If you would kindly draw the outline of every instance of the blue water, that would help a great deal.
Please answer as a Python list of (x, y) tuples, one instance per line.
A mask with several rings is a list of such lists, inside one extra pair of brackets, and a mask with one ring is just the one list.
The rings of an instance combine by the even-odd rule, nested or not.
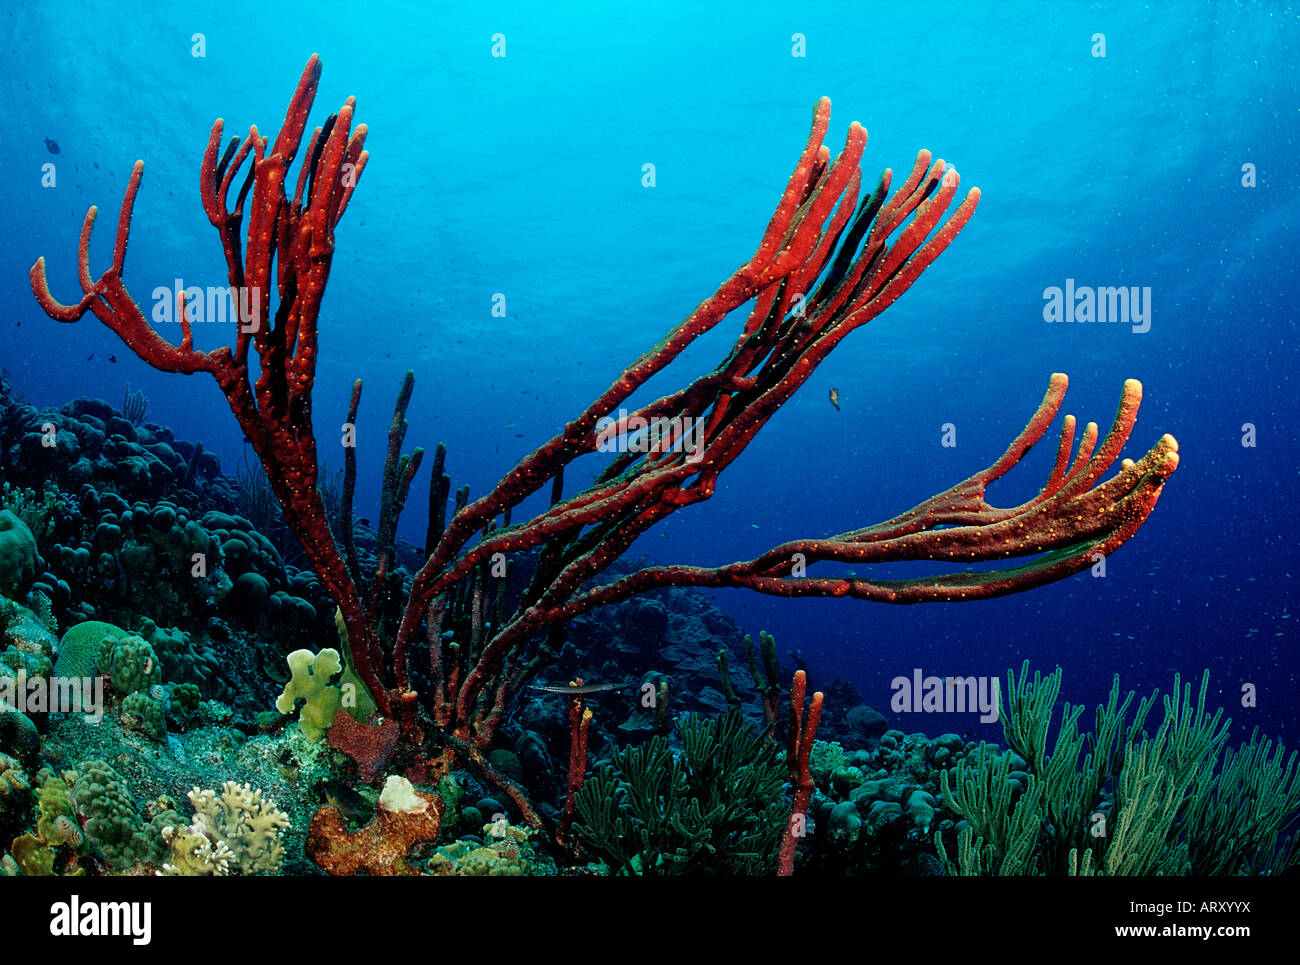
[[(734, 590), (716, 596), (750, 630), (767, 629), (807, 660), (818, 684), (841, 673), (884, 710), (893, 676), (925, 672), (998, 675), (1027, 657), (1039, 668), (1065, 667), (1065, 695), (1090, 704), (1103, 698), (1113, 673), (1139, 692), (1212, 670), (1211, 704), (1226, 704), (1240, 738), (1256, 724), (1297, 744), (1297, 389), (1294, 375), (1297, 197), (1297, 6), (1286, 4), (701, 4), (393, 5), (383, 17), (355, 4), (202, 3), (181, 14), (125, 2), (102, 9), (48, 0), (8, 4), (0, 22), (5, 65), (7, 149), (1, 153), (0, 359), (30, 402), (58, 404), (83, 393), (118, 403), (128, 382), (151, 397), (154, 419), (209, 445), (233, 471), (242, 440), (212, 380), (162, 375), (142, 364), (93, 318), (69, 327), (50, 322), (31, 298), (26, 271), (43, 253), (56, 296), (73, 298), (77, 228), (88, 204), (104, 209), (91, 257), (96, 274), (109, 264), (116, 211), (133, 160), (146, 161), (125, 276), (142, 302), (157, 285), (225, 283), (219, 244), (198, 203), (197, 170), (213, 117), (274, 133), (307, 56), (319, 51), (325, 66), (315, 121), (355, 94), (372, 158), (342, 225), (322, 322), (315, 416), (325, 459), (334, 455), (352, 378), (365, 378), (358, 516), (374, 513), (387, 419), (402, 371), (417, 373), (408, 445), (447, 442), (452, 479), (481, 494), (521, 455), (546, 439), (751, 254), (805, 139), (812, 104), (823, 94), (835, 103), (828, 142), (837, 147), (851, 119), (868, 127), (865, 180), (889, 165), (904, 173), (922, 146), (951, 162), (984, 197), (972, 224), (895, 307), (848, 339), (724, 475), (717, 495), (645, 535), (633, 550), (666, 562), (719, 563), (752, 556), (785, 539), (841, 532), (892, 516), (990, 463), (1023, 425), (1055, 370), (1072, 376), (1065, 410), (1108, 425), (1125, 378), (1141, 379), (1146, 397), (1128, 455), (1137, 456), (1166, 431), (1179, 437), (1182, 461), (1151, 519), (1097, 579), (1085, 574), (1030, 593), (978, 604), (893, 607), (851, 601), (774, 599)], [(1080, 284), (1151, 287), (1151, 330), (1044, 323), (1043, 291), (1072, 277)], [(669, 389), (716, 364), (740, 319), (696, 345), (654, 388)], [(1052, 453), (1037, 453), (991, 492), (999, 506), (1032, 496)], [(401, 534), (423, 543), (424, 500), (412, 498)], [(911, 718), (904, 729), (979, 728)], [(1258, 687), (1258, 707), (1240, 707), (1244, 683)], [(58, 186), (41, 187), (41, 164), (53, 161)], [(507, 294), (506, 318), (490, 314), (494, 292)], [(957, 447), (940, 445), (943, 423), (956, 425)], [(506, 35), (506, 58), (490, 56), (494, 33)], [(807, 57), (791, 56), (793, 34), (805, 34)], [(656, 186), (641, 186), (644, 163), (656, 165)], [(206, 57), (191, 56), (193, 34), (205, 35)], [(1243, 424), (1256, 426), (1257, 446), (1242, 446)], [(200, 331), (201, 346), (221, 344), (226, 334)], [(1106, 57), (1092, 56), (1096, 33), (1105, 34)]]

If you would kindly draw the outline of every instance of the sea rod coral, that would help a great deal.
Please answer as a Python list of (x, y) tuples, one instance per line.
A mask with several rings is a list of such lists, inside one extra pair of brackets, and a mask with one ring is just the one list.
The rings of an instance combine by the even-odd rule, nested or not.
[[(98, 209), (91, 207), (82, 226), (78, 261), (82, 298), (62, 304), (49, 291), (43, 257), (31, 269), (31, 284), (42, 309), (56, 321), (73, 322), (91, 311), (147, 363), (164, 372), (211, 374), (263, 465), (287, 521), (342, 614), (356, 668), (382, 715), (400, 720), (406, 744), (443, 764), (480, 758), (519, 687), (556, 656), (566, 621), (593, 608), (664, 586), (744, 587), (781, 596), (844, 596), (895, 603), (971, 600), (1026, 590), (1079, 572), (1135, 535), (1178, 463), (1177, 442), (1169, 435), (1103, 482), (1133, 429), (1142, 392), (1138, 382), (1126, 381), (1113, 426), (1104, 439), (1089, 422), (1072, 461), (1076, 421), (1066, 416), (1054, 466), (1040, 493), (1017, 508), (994, 508), (984, 492), (1045, 435), (1062, 403), (1068, 380), (1057, 374), (1024, 430), (993, 465), (889, 521), (827, 537), (788, 541), (751, 560), (715, 567), (650, 565), (602, 584), (599, 577), (647, 529), (682, 508), (710, 498), (722, 473), (840, 342), (897, 300), (969, 222), (980, 196), (975, 188), (948, 214), (960, 184), (956, 170), (922, 150), (897, 192), (889, 169), (865, 196), (859, 167), (867, 132), (853, 122), (838, 156), (822, 143), (829, 127), (830, 100), (817, 103), (808, 140), (754, 254), (649, 351), (633, 362), (585, 409), (475, 501), (461, 488), (447, 519), (450, 486), (441, 445), (434, 456), (425, 562), (408, 581), (394, 567), (394, 530), (424, 452), (401, 453), (413, 378), (404, 381), (388, 435), (375, 574), (361, 574), (349, 529), (356, 453), (346, 450), (343, 547), (334, 539), (321, 493), (312, 411), (319, 317), (335, 247), (335, 232), (368, 161), (365, 124), (354, 127), (352, 97), (303, 141), (322, 66), (314, 55), (306, 66), (274, 142), (255, 127), (222, 150), (223, 121), (215, 121), (201, 165), (202, 207), (221, 238), (231, 287), (251, 294), (234, 344), (206, 352), (195, 348), (183, 296), (178, 294), (179, 345), (157, 333), (125, 286), (124, 263), (144, 162), (135, 162), (121, 208), (111, 266), (96, 279), (89, 267), (89, 242)], [(727, 354), (713, 371), (619, 418), (631, 395), (703, 336), (745, 305), (751, 305)], [(564, 471), (613, 433), (649, 424), (664, 429), (652, 451), (619, 453), (584, 490), (564, 495)], [(956, 569), (906, 581), (811, 575), (804, 568), (825, 561), (862, 565), (906, 560), (931, 560)], [(527, 520), (513, 517), (525, 498), (549, 492), (549, 506)], [(527, 562), (534, 570), (522, 590), (511, 590), (510, 570)], [(1029, 557), (1003, 569), (967, 572), (960, 566)], [(290, 197), (287, 178), (301, 147), (303, 159)], [(362, 387), (357, 381), (349, 415), (354, 418)]]

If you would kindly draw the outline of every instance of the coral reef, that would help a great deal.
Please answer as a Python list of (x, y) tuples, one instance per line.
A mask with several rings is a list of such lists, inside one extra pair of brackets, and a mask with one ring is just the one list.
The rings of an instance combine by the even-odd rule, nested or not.
[[(1281, 874), (1300, 864), (1298, 757), (1260, 736), (1229, 750), (1227, 723), (1177, 678), (1158, 730), (1145, 729), (1158, 700), (1112, 691), (1092, 734), (1079, 730), (1081, 707), (1055, 712), (1062, 674), (1008, 674), (1005, 747), (895, 730), (842, 679), (814, 693), (797, 651), (793, 685), (771, 634), (749, 637), (699, 589), (737, 586), (779, 596), (842, 596), (894, 603), (972, 600), (1025, 590), (1074, 574), (1135, 536), (1178, 464), (1177, 442), (1165, 435), (1140, 459), (1119, 461), (1136, 419), (1142, 387), (1127, 381), (1109, 433), (1065, 417), (1053, 465), (1037, 494), (1016, 508), (993, 507), (986, 492), (1048, 434), (1068, 385), (1058, 374), (1021, 433), (992, 465), (891, 520), (829, 537), (791, 540), (748, 560), (710, 568), (627, 558), (632, 542), (661, 519), (713, 495), (719, 477), (844, 337), (890, 306), (950, 244), (974, 212), (978, 191), (958, 202), (956, 172), (924, 151), (896, 192), (891, 171), (861, 197), (864, 130), (853, 124), (839, 156), (825, 146), (830, 104), (817, 104), (811, 133), (754, 255), (591, 404), (475, 500), (451, 486), (445, 447), (433, 450), (425, 546), (403, 544), (396, 527), (426, 453), (403, 453), (414, 375), (403, 378), (388, 434), (375, 527), (354, 518), (358, 451), (347, 445), (341, 473), (319, 465), (311, 411), (320, 312), (339, 224), (368, 157), (351, 99), (313, 134), (307, 126), (321, 67), (311, 58), (276, 136), (223, 142), (223, 122), (215, 123), (200, 167), (203, 209), (220, 234), (231, 285), (259, 290), (261, 312), (231, 346), (199, 351), (181, 301), (179, 344), (168, 343), (129, 296), (122, 271), (143, 164), (134, 166), (120, 212), (111, 266), (97, 279), (89, 271), (91, 209), (77, 259), (84, 297), (72, 305), (55, 301), (38, 260), (30, 276), (40, 307), (61, 323), (93, 313), (157, 370), (212, 375), (261, 463), (230, 479), (212, 453), (150, 421), (148, 401), (128, 388), (120, 408), (87, 398), (56, 408), (25, 405), (0, 378), (0, 682), (56, 674), (106, 683), (106, 719), (0, 707), (0, 875), (398, 875)], [(716, 369), (617, 418), (632, 395), (746, 303), (754, 305)], [(668, 426), (664, 446), (621, 453), (589, 476), (574, 464), (637, 423)], [(938, 563), (937, 574), (878, 580), (879, 566), (915, 561)], [(682, 418), (702, 418), (700, 437), (683, 448)], [(356, 381), (345, 422), (355, 429), (363, 385)], [(190, 787), (188, 819), (171, 797)], [(286, 176), (302, 156), (292, 197)]]
[[(221, 151), (224, 123), (214, 122), (200, 170), (203, 209), (221, 237), (231, 286), (258, 294), (233, 347), (197, 350), (182, 296), (178, 296), (179, 345), (158, 334), (125, 287), (123, 265), (144, 162), (135, 163), (122, 205), (111, 267), (95, 280), (88, 263), (95, 208), (85, 217), (78, 259), (82, 298), (64, 305), (49, 292), (43, 258), (34, 263), (29, 278), (40, 307), (57, 322), (75, 322), (91, 311), (145, 362), (162, 371), (211, 374), (257, 455), (287, 523), (340, 612), (351, 643), (352, 665), (385, 717), (399, 719), (408, 743), (423, 750), (430, 723), (439, 732), (427, 749), (442, 760), (479, 761), (521, 686), (558, 655), (567, 621), (594, 608), (663, 586), (739, 586), (780, 595), (847, 596), (898, 603), (974, 599), (1025, 590), (1078, 572), (1130, 539), (1148, 516), (1178, 461), (1176, 441), (1166, 435), (1138, 462), (1125, 460), (1114, 480), (1100, 483), (1132, 431), (1142, 393), (1138, 382), (1126, 382), (1113, 427), (1102, 442), (1090, 423), (1073, 465), (1068, 465), (1076, 423), (1066, 417), (1054, 468), (1038, 496), (1012, 510), (992, 507), (984, 495), (1046, 432), (1062, 403), (1067, 379), (1054, 375), (1041, 405), (1002, 457), (988, 468), (889, 522), (835, 536), (787, 542), (752, 560), (718, 567), (647, 566), (624, 578), (593, 585), (644, 530), (681, 508), (710, 498), (719, 475), (842, 340), (896, 301), (955, 238), (974, 212), (980, 193), (973, 189), (945, 220), (960, 184), (956, 170), (922, 150), (902, 187), (891, 195), (892, 171), (886, 170), (874, 191), (859, 202), (866, 131), (854, 123), (838, 158), (822, 143), (829, 126), (830, 101), (818, 102), (809, 139), (754, 255), (662, 341), (630, 366), (585, 410), (472, 504), (462, 487), (449, 523), (444, 447), (434, 453), (425, 559), (408, 586), (395, 568), (395, 526), (424, 452), (401, 453), (414, 377), (408, 372), (398, 395), (388, 439), (373, 571), (364, 582), (351, 520), (357, 456), (346, 447), (337, 543), (321, 487), (311, 408), (319, 314), (340, 221), (367, 162), (365, 125), (353, 126), (353, 99), (307, 139), (292, 201), (286, 177), (302, 146), (322, 67), (314, 55), (305, 67), (274, 143), (254, 130)], [(681, 390), (613, 419), (634, 392), (723, 320), (752, 300), (755, 305), (723, 363)], [(863, 565), (922, 559), (966, 564), (1028, 555), (1036, 558), (1008, 570), (958, 572), (901, 581), (806, 576), (803, 565), (825, 561)], [(616, 434), (651, 423), (663, 432), (655, 445), (622, 452), (582, 493), (563, 496), (564, 470)], [(536, 550), (535, 572), (521, 595), (510, 596), (510, 565)], [(177, 470), (156, 453), (138, 467), (142, 484), (160, 482)], [(550, 485), (550, 506), (528, 521), (511, 518), (515, 508)], [(422, 689), (412, 686), (412, 643), (429, 640)], [(232, 211), (228, 194), (245, 161), (250, 168)], [(362, 391), (355, 382), (346, 423), (353, 426)], [(685, 419), (702, 423), (700, 438), (686, 439)], [(249, 579), (245, 592), (258, 599), (267, 589)], [(272, 310), (272, 282), (281, 302)]]
[(817, 786), (810, 812), (815, 816), (812, 832), (801, 852), (800, 873), (848, 875), (940, 875), (945, 872), (935, 853), (934, 831), (950, 834), (961, 817), (944, 806), (941, 796), (942, 775), (976, 750), (977, 745), (951, 733), (932, 738), (891, 729), (865, 745), (849, 750), (835, 742), (815, 741), (810, 754), (810, 769)]

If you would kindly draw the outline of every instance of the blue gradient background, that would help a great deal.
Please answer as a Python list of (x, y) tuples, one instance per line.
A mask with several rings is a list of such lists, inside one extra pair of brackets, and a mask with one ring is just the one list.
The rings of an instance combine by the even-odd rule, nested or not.
[[(242, 441), (213, 382), (154, 373), (95, 321), (59, 327), (41, 313), (26, 283), (31, 261), (45, 254), (55, 295), (72, 299), (79, 220), (92, 202), (104, 211), (91, 255), (95, 274), (108, 265), (114, 219), (133, 160), (147, 161), (125, 277), (139, 300), (179, 275), (189, 284), (225, 284), (219, 244), (198, 202), (197, 170), (213, 117), (274, 133), (307, 55), (319, 51), (325, 64), (315, 121), (355, 94), (373, 158), (343, 223), (322, 322), (315, 419), (326, 458), (354, 376), (365, 377), (358, 515), (372, 515), (392, 397), (406, 367), (417, 373), (408, 444), (447, 443), (452, 480), (482, 494), (516, 459), (556, 430), (751, 254), (805, 138), (812, 103), (832, 97), (831, 144), (855, 118), (867, 126), (866, 180), (888, 165), (905, 172), (922, 146), (951, 161), (984, 198), (972, 223), (899, 304), (845, 342), (724, 476), (717, 496), (644, 536), (634, 551), (663, 561), (717, 563), (751, 556), (784, 539), (839, 532), (892, 516), (993, 461), (1031, 413), (1054, 370), (1072, 376), (1065, 410), (1108, 425), (1124, 378), (1140, 378), (1146, 397), (1129, 456), (1173, 431), (1183, 458), (1152, 519), (1097, 580), (1085, 574), (1029, 594), (978, 604), (895, 608), (848, 601), (785, 601), (730, 590), (716, 597), (748, 630), (769, 629), (808, 660), (817, 683), (845, 674), (883, 711), (895, 674), (1001, 674), (1027, 657), (1039, 668), (1065, 667), (1065, 696), (1091, 704), (1103, 698), (1113, 672), (1141, 692), (1210, 667), (1212, 702), (1226, 705), (1240, 739), (1256, 724), (1296, 744), (1297, 398), (1295, 367), (1298, 7), (1287, 4), (657, 4), (612, 11), (602, 4), (404, 6), (200, 4), (172, 13), (150, 4), (9, 3), (0, 19), (8, 151), (1, 152), (0, 360), (29, 402), (59, 404), (81, 393), (119, 402), (126, 381), (150, 395), (154, 418), (216, 450), (232, 472)], [(1080, 284), (1151, 286), (1154, 324), (1144, 336), (1117, 326), (1048, 326), (1042, 319), (1043, 290), (1072, 277)], [(651, 391), (711, 369), (735, 335), (736, 320), (696, 345)], [(1043, 451), (993, 489), (1004, 506), (1032, 495), (1053, 453)], [(909, 719), (904, 729), (997, 732), (965, 721)], [(402, 535), (422, 543), (424, 500), (412, 498)], [(39, 186), (43, 162), (58, 164), (58, 188)], [(507, 293), (508, 318), (490, 316), (491, 293)], [(1258, 686), (1258, 708), (1239, 707), (1244, 682)], [(957, 448), (939, 445), (944, 422), (957, 425)], [(507, 58), (489, 56), (495, 32), (507, 35)], [(206, 34), (206, 58), (190, 56), (192, 33)], [(807, 57), (791, 57), (792, 34), (807, 35)], [(1091, 57), (1092, 34), (1106, 34), (1107, 57)], [(1245, 422), (1257, 426), (1258, 447), (1241, 446)], [(639, 183), (645, 162), (658, 169), (653, 190)], [(1244, 163), (1256, 165), (1258, 186), (1241, 186)]]

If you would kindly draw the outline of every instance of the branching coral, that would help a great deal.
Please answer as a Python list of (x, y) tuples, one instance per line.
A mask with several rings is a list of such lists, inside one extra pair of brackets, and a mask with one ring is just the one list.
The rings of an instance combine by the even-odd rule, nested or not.
[(279, 871), (284, 859), (283, 832), (290, 826), (289, 818), (257, 789), (227, 781), (219, 792), (195, 787), (187, 795), (195, 811), (189, 835), (171, 835), (173, 864), (182, 853), (192, 859), (205, 850), (200, 846), (196, 850), (193, 834), (201, 835), (212, 843), (206, 854), (212, 862), (237, 871), (242, 875), (273, 874)]

